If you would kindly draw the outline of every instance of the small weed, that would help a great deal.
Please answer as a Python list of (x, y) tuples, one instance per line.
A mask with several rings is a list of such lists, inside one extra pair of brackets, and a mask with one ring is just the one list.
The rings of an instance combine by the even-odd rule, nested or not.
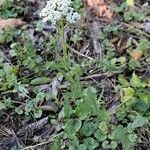
[(14, 18), (23, 13), (24, 9), (24, 8), (21, 7), (14, 4), (14, 0), (5, 0), (5, 1), (1, 7), (0, 8), (0, 18)]

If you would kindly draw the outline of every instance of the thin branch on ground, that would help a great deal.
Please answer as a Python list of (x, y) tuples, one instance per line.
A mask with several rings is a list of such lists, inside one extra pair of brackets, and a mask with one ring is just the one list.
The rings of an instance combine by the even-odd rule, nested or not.
[(72, 48), (73, 47), (68, 46), (69, 49), (76, 54), (82, 57), (86, 58), (90, 60), (95, 60), (93, 58), (85, 55), (79, 52)]
[(103, 73), (95, 74), (84, 77), (81, 77), (80, 80), (86, 80), (96, 78), (108, 76), (106, 77), (110, 77), (116, 74), (120, 73), (121, 72), (116, 72), (118, 71), (114, 72), (111, 74), (107, 73), (109, 72)]
[(63, 134), (64, 133), (62, 132), (60, 133), (56, 135), (55, 135), (48, 140), (44, 142), (31, 146), (26, 147), (21, 150), (33, 150), (39, 147), (50, 143), (51, 142), (57, 137), (61, 136)]

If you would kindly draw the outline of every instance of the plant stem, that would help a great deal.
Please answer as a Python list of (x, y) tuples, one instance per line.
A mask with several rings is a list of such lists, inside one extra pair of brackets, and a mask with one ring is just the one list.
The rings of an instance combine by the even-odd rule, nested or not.
[(64, 64), (66, 62), (67, 58), (67, 49), (65, 37), (64, 23), (64, 21), (62, 18), (61, 23), (61, 28), (62, 42), (63, 54), (63, 58)]

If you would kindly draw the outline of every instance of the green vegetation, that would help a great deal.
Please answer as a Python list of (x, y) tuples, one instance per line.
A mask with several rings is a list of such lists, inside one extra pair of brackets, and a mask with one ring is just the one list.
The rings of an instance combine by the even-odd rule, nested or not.
[[(122, 18), (122, 22), (112, 22), (103, 26), (102, 31), (99, 35), (99, 39), (102, 43), (105, 50), (103, 59), (95, 58), (95, 52), (89, 45), (87, 54), (83, 47), (89, 42), (91, 38), (87, 30), (87, 26), (83, 23), (72, 26), (67, 25), (63, 27), (64, 31), (63, 36), (65, 39), (65, 47), (61, 46), (61, 42), (60, 29), (55, 28), (50, 31), (45, 30), (45, 25), (35, 18), (33, 25), (29, 23), (34, 34), (27, 32), (28, 29), (14, 28), (10, 28), (0, 31), (0, 125), (4, 126), (7, 122), (5, 117), (9, 116), (15, 121), (17, 117), (20, 123), (16, 122), (20, 129), (22, 127), (21, 120), (26, 120), (23, 122), (32, 122), (47, 116), (49, 117), (49, 123), (55, 127), (60, 129), (48, 136), (53, 140), (45, 144), (50, 144), (52, 150), (66, 149), (73, 150), (99, 150), (97, 149), (111, 150), (124, 149), (122, 150), (144, 149), (148, 149), (149, 144), (150, 128), (149, 124), (150, 118), (150, 88), (149, 69), (150, 59), (149, 55), (150, 47), (150, 40), (145, 31), (135, 27), (128, 27), (123, 24), (128, 24), (132, 21), (139, 23), (144, 23), (145, 19), (148, 15), (148, 8), (143, 8), (140, 13), (133, 12), (133, 10), (129, 10), (124, 2), (116, 8), (115, 13), (119, 13)], [(26, 3), (21, 2), (15, 3), (11, 0), (7, 0), (0, 8), (0, 18), (23, 17), (25, 11), (24, 6)], [(41, 106), (48, 101), (53, 102), (58, 107), (58, 111), (44, 111)], [(75, 10), (85, 15), (85, 9), (81, 0), (75, 0), (74, 5)], [(90, 60), (86, 57), (83, 57), (71, 50), (88, 55), (94, 60)], [(25, 146), (32, 145), (35, 143), (29, 139), (25, 139), (26, 143)], [(19, 130), (9, 124), (7, 127), (15, 131)], [(27, 137), (17, 136), (22, 140)], [(0, 140), (3, 138), (0, 134)], [(46, 107), (54, 107), (48, 105)]]

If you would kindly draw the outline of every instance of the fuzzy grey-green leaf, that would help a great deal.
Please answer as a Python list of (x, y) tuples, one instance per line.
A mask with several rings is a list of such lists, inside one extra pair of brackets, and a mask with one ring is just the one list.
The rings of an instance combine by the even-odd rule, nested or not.
[(50, 83), (51, 79), (47, 77), (38, 77), (36, 78), (32, 80), (31, 79), (30, 85), (40, 85)]

